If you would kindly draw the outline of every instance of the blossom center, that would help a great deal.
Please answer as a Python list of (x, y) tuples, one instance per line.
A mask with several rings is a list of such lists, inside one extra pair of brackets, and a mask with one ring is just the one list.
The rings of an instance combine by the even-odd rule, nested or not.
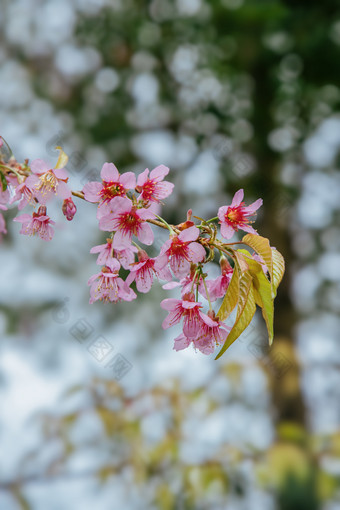
[(246, 219), (244, 213), (241, 208), (241, 207), (237, 206), (239, 207), (229, 207), (225, 216), (227, 222), (234, 224), (239, 224), (244, 223)]
[(125, 196), (125, 189), (123, 185), (118, 182), (114, 182), (110, 181), (112, 182), (103, 182), (103, 188), (100, 193), (100, 194), (104, 200), (109, 200), (116, 196)]

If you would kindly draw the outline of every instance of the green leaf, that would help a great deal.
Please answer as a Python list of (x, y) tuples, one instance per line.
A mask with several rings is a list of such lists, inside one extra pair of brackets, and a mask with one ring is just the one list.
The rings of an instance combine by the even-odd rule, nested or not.
[(256, 308), (253, 285), (253, 276), (247, 271), (242, 273), (242, 275), (239, 281), (240, 285), (239, 290), (239, 297), (237, 314), (235, 322), (222, 348), (215, 359), (218, 359), (242, 333), (250, 323), (255, 313)]
[(2, 191), (5, 191), (7, 188), (7, 181), (4, 174), (0, 171), (0, 179), (1, 183)]
[(220, 308), (217, 314), (222, 321), (226, 319), (234, 309), (238, 303), (239, 295), (239, 271), (237, 263), (235, 263), (233, 274), (225, 295)]
[(275, 297), (277, 292), (277, 289), (283, 277), (285, 270), (285, 262), (283, 257), (279, 251), (272, 247), (273, 272), (272, 286), (273, 290), (273, 297)]
[(256, 251), (263, 259), (268, 269), (271, 281), (273, 280), (273, 271), (272, 250), (268, 239), (255, 234), (248, 234), (243, 237), (242, 242), (248, 245)]

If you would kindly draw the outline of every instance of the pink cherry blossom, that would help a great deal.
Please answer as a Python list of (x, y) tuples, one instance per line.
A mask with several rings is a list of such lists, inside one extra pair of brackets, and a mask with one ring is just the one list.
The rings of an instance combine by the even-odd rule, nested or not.
[(62, 210), (63, 213), (67, 220), (69, 221), (73, 220), (74, 217), (76, 213), (77, 209), (72, 199), (73, 198), (68, 198), (63, 201)]
[(192, 263), (196, 264), (200, 262), (205, 258), (206, 252), (202, 245), (194, 241), (199, 237), (199, 230), (196, 226), (192, 226), (182, 231), (179, 235), (173, 235), (169, 240), (165, 242), (160, 251), (160, 255), (166, 255), (169, 262), (170, 262), (170, 266), (176, 277), (180, 279), (186, 276), (186, 275), (190, 270), (190, 264)]
[(13, 219), (14, 221), (22, 223), (22, 227), (19, 233), (26, 235), (38, 235), (42, 239), (46, 241), (50, 241), (54, 235), (54, 231), (51, 225), (56, 224), (46, 214), (46, 206), (40, 206), (37, 212), (33, 212), (33, 215), (25, 214), (19, 216)]
[(138, 250), (138, 256), (139, 262), (132, 265), (131, 271), (126, 280), (129, 286), (135, 279), (137, 290), (142, 293), (147, 293), (151, 288), (154, 276), (166, 280), (170, 280), (172, 277), (169, 269), (166, 264), (166, 257), (162, 257), (150, 258), (144, 250)]
[(15, 192), (11, 200), (10, 201), (11, 204), (19, 200), (20, 200), (19, 204), (17, 206), (19, 210), (22, 210), (25, 206), (29, 204), (33, 205), (35, 204), (34, 193), (31, 188), (27, 185), (27, 178), (26, 181), (20, 184), (15, 188)]
[(193, 341), (194, 346), (198, 349), (204, 354), (210, 354), (215, 350), (216, 345), (220, 345), (224, 343), (229, 332), (231, 328), (227, 326), (216, 317), (213, 312), (208, 312), (208, 314), (204, 314), (203, 312), (200, 312), (200, 316), (202, 320), (200, 330), (198, 335)]
[(199, 325), (199, 331), (197, 336), (193, 338), (187, 337), (183, 331), (174, 341), (174, 350), (178, 351), (187, 348), (191, 344), (201, 352), (207, 355), (213, 353), (216, 346), (224, 343), (230, 330), (230, 328), (220, 321), (218, 317), (215, 317), (214, 312), (208, 312), (208, 315), (200, 311), (199, 314), (200, 318)]
[(257, 234), (256, 230), (249, 224), (252, 223), (251, 218), (255, 217), (255, 212), (263, 203), (262, 199), (258, 199), (249, 206), (245, 206), (244, 202), (242, 202), (244, 194), (243, 189), (241, 189), (235, 193), (230, 206), (223, 206), (219, 208), (218, 213), (219, 222), (221, 225), (221, 233), (224, 238), (229, 239), (233, 236), (234, 232), (240, 229), (253, 234)]
[(187, 338), (195, 338), (199, 333), (202, 320), (200, 316), (200, 309), (203, 305), (199, 302), (195, 302), (195, 298), (193, 293), (187, 293), (181, 300), (172, 298), (164, 299), (161, 303), (161, 307), (169, 312), (169, 314), (164, 320), (162, 326), (164, 330), (178, 323), (183, 317), (183, 332)]
[(90, 253), (99, 253), (96, 264), (101, 265), (106, 265), (111, 267), (111, 262), (117, 259), (124, 269), (131, 269), (131, 264), (133, 264), (135, 260), (135, 254), (138, 250), (135, 246), (131, 245), (127, 247), (122, 250), (114, 249), (112, 245), (112, 239), (108, 238), (106, 243), (99, 245), (95, 246), (91, 248)]
[(136, 191), (141, 192), (140, 199), (146, 202), (159, 202), (171, 194), (174, 188), (174, 184), (167, 181), (163, 181), (164, 177), (169, 173), (169, 168), (163, 165), (160, 165), (151, 171), (149, 177), (149, 169), (147, 169), (138, 176), (137, 183)]
[[(233, 273), (233, 269), (225, 257), (221, 257), (220, 262), (221, 271), (221, 275), (216, 278), (217, 279), (211, 280), (206, 280), (206, 284), (209, 296), (210, 301), (215, 301), (216, 299), (224, 297), (225, 294), (231, 280)], [(201, 293), (207, 298), (205, 290)]]
[(51, 169), (49, 165), (44, 160), (36, 159), (31, 164), (31, 168), (32, 174), (26, 179), (25, 184), (32, 192), (37, 200), (44, 205), (55, 196), (57, 196), (62, 199), (66, 199), (71, 197), (71, 192), (66, 183), (68, 179), (67, 171), (63, 168), (59, 168)]
[(115, 261), (115, 263), (111, 263), (111, 267), (105, 266), (102, 268), (101, 272), (92, 276), (88, 281), (88, 285), (91, 285), (90, 292), (90, 304), (98, 300), (114, 302), (115, 303), (122, 300), (127, 301), (131, 301), (137, 297), (135, 293), (118, 275), (120, 265), (118, 261)]
[(86, 200), (93, 203), (99, 203), (99, 207), (109, 202), (116, 197), (125, 197), (128, 190), (130, 189), (134, 189), (136, 185), (136, 178), (134, 172), (127, 172), (121, 175), (119, 173), (116, 167), (113, 163), (105, 163), (102, 168), (101, 173), (102, 183), (94, 181), (87, 183), (83, 188), (83, 192)]
[(114, 202), (114, 211), (102, 217), (99, 222), (99, 229), (107, 231), (115, 231), (113, 242), (114, 249), (123, 249), (130, 245), (133, 234), (139, 239), (139, 241), (147, 245), (151, 245), (153, 243), (154, 237), (151, 227), (146, 221), (146, 220), (154, 218), (154, 214), (150, 211), (146, 209), (138, 209), (133, 204), (131, 200), (127, 198), (117, 197)]

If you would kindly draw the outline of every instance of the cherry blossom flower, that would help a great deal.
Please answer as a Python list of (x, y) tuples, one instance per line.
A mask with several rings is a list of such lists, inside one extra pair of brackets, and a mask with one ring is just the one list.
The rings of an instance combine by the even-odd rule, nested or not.
[(111, 267), (105, 266), (102, 268), (101, 272), (91, 276), (87, 283), (90, 285), (90, 304), (98, 300), (114, 302), (115, 303), (122, 300), (127, 301), (131, 301), (137, 297), (135, 293), (118, 275), (120, 265), (117, 260), (111, 263)]
[(198, 349), (204, 354), (211, 354), (214, 350), (216, 346), (224, 343), (229, 332), (231, 328), (227, 326), (216, 317), (213, 311), (209, 311), (207, 315), (200, 311), (200, 316), (202, 320), (200, 329), (199, 334), (193, 341), (194, 346)]
[(19, 200), (20, 200), (19, 204), (17, 206), (19, 210), (22, 210), (25, 206), (29, 204), (34, 205), (35, 203), (34, 191), (27, 184), (27, 178), (26, 181), (20, 184), (15, 188), (15, 192), (13, 196), (10, 201), (11, 204)]
[(164, 177), (169, 173), (169, 168), (163, 165), (160, 165), (151, 171), (149, 177), (149, 169), (147, 169), (138, 176), (137, 183), (136, 191), (140, 192), (140, 199), (146, 202), (159, 202), (163, 199), (167, 197), (173, 192), (174, 184), (167, 181), (163, 181)]
[(18, 216), (12, 220), (14, 221), (22, 223), (22, 227), (19, 233), (26, 235), (37, 235), (45, 241), (50, 241), (54, 235), (54, 231), (51, 225), (56, 224), (46, 215), (46, 206), (40, 206), (37, 212), (33, 212), (33, 215), (25, 214)]
[(151, 288), (153, 281), (153, 277), (155, 276), (161, 279), (167, 280), (171, 280), (172, 276), (166, 264), (167, 260), (164, 256), (162, 257), (150, 258), (144, 250), (138, 250), (138, 256), (139, 262), (133, 264), (131, 271), (126, 280), (129, 286), (135, 279), (137, 290), (142, 293), (147, 293)]
[(67, 220), (69, 221), (73, 220), (74, 217), (76, 213), (77, 209), (72, 199), (73, 198), (68, 198), (63, 201), (62, 210), (63, 213)]
[(262, 199), (258, 199), (249, 206), (245, 206), (244, 202), (242, 202), (244, 194), (243, 188), (235, 193), (230, 206), (223, 206), (219, 208), (218, 213), (219, 222), (221, 225), (221, 235), (226, 239), (230, 239), (233, 235), (235, 231), (242, 230), (253, 234), (257, 234), (256, 230), (250, 225), (251, 221), (255, 214), (255, 212), (263, 203)]
[(164, 299), (160, 304), (163, 309), (169, 311), (169, 315), (164, 320), (162, 326), (164, 330), (180, 322), (182, 318), (184, 319), (183, 324), (183, 332), (186, 337), (191, 338), (195, 338), (199, 334), (201, 322), (200, 309), (203, 305), (199, 302), (195, 302), (195, 298), (193, 293), (187, 293), (181, 300), (172, 298)]
[(194, 241), (199, 237), (199, 230), (196, 226), (192, 226), (182, 231), (179, 235), (173, 235), (169, 240), (165, 242), (160, 251), (160, 255), (166, 255), (167, 259), (170, 263), (170, 266), (176, 277), (180, 279), (186, 276), (186, 275), (190, 270), (190, 264), (192, 263), (196, 264), (200, 262), (205, 258), (206, 252), (202, 245)]
[(98, 255), (96, 263), (99, 265), (106, 265), (110, 267), (112, 262), (117, 259), (124, 269), (131, 269), (131, 264), (133, 264), (135, 260), (135, 254), (138, 250), (135, 246), (131, 245), (127, 247), (122, 250), (114, 249), (112, 245), (112, 239), (108, 238), (106, 243), (99, 245), (95, 246), (91, 248), (90, 253), (98, 253)]
[(128, 190), (130, 189), (134, 189), (136, 185), (136, 175), (132, 172), (127, 172), (121, 175), (120, 175), (116, 166), (112, 163), (105, 163), (102, 168), (101, 173), (102, 183), (94, 181), (88, 183), (83, 187), (83, 191), (85, 199), (86, 200), (93, 203), (99, 203), (99, 207), (109, 202), (116, 197), (125, 197)]
[[(225, 257), (221, 257), (220, 262), (221, 271), (221, 275), (216, 278), (217, 279), (211, 280), (206, 280), (206, 284), (209, 296), (210, 301), (215, 301), (216, 299), (224, 297), (225, 294), (231, 280), (233, 273), (233, 269)], [(207, 297), (206, 292), (202, 290), (203, 297)]]
[(199, 332), (197, 336), (190, 338), (183, 332), (174, 340), (174, 350), (178, 351), (187, 348), (191, 344), (201, 352), (207, 355), (212, 353), (216, 346), (224, 343), (230, 330), (230, 328), (220, 321), (219, 318), (214, 315), (214, 312), (208, 312), (208, 315), (200, 311), (199, 314), (200, 318), (199, 327)]
[(67, 171), (63, 168), (57, 168), (51, 169), (48, 163), (41, 159), (37, 159), (32, 162), (30, 166), (32, 173), (25, 181), (26, 186), (33, 192), (34, 196), (40, 203), (44, 205), (56, 195), (60, 198), (66, 199), (71, 197), (71, 192), (66, 183), (68, 179)]
[(114, 203), (114, 211), (102, 217), (99, 222), (99, 229), (107, 231), (116, 231), (113, 241), (114, 248), (123, 249), (130, 245), (133, 234), (139, 239), (139, 241), (147, 245), (151, 245), (153, 243), (154, 237), (151, 227), (146, 221), (148, 219), (153, 219), (154, 215), (152, 212), (146, 209), (138, 209), (133, 204), (131, 200), (127, 198), (117, 197)]

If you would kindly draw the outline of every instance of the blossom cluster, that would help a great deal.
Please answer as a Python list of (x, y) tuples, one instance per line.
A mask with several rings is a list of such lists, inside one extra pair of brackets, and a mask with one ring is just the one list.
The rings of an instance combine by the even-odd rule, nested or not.
[[(227, 243), (239, 229), (257, 235), (252, 225), (255, 214), (263, 202), (260, 198), (247, 207), (243, 201), (243, 190), (239, 190), (234, 196), (230, 205), (219, 207), (216, 217), (206, 220), (193, 221), (192, 210), (188, 211), (186, 221), (177, 225), (170, 225), (158, 215), (164, 200), (172, 193), (174, 185), (165, 179), (170, 169), (161, 164), (151, 171), (147, 169), (137, 176), (132, 171), (120, 174), (114, 163), (104, 163), (100, 173), (100, 180), (86, 183), (81, 191), (74, 192), (69, 188), (66, 168), (67, 157), (61, 149), (57, 165), (53, 168), (46, 162), (40, 159), (20, 164), (12, 157), (5, 161), (0, 157), (1, 188), (0, 193), (0, 209), (4, 210), (15, 202), (20, 211), (26, 207), (33, 208), (33, 212), (21, 214), (13, 219), (22, 224), (20, 234), (38, 236), (47, 242), (53, 238), (55, 222), (47, 215), (47, 206), (54, 196), (62, 200), (62, 211), (67, 220), (72, 220), (77, 210), (72, 197), (76, 196), (96, 205), (96, 213), (99, 229), (107, 234), (105, 243), (92, 247), (90, 252), (97, 255), (97, 264), (101, 269), (87, 281), (90, 288), (90, 303), (100, 300), (107, 302), (131, 301), (137, 298), (137, 293), (148, 293), (155, 279), (163, 281), (164, 290), (180, 289), (180, 299), (168, 298), (161, 301), (161, 307), (169, 313), (163, 322), (163, 329), (182, 323), (182, 333), (174, 340), (174, 350), (181, 350), (191, 345), (206, 355), (212, 353), (216, 346), (224, 343), (230, 330), (213, 309), (212, 303), (225, 296), (234, 272)], [(154, 227), (168, 229), (169, 237), (161, 247), (157, 256), (150, 257), (145, 248), (154, 244)], [(217, 253), (219, 257), (220, 275), (214, 279), (209, 279), (204, 267), (206, 263), (214, 260)], [(6, 233), (5, 220), (0, 212), (0, 233)], [(264, 260), (257, 258), (266, 271)], [(219, 225), (222, 239), (218, 238)], [(205, 313), (203, 302), (208, 308)]]

